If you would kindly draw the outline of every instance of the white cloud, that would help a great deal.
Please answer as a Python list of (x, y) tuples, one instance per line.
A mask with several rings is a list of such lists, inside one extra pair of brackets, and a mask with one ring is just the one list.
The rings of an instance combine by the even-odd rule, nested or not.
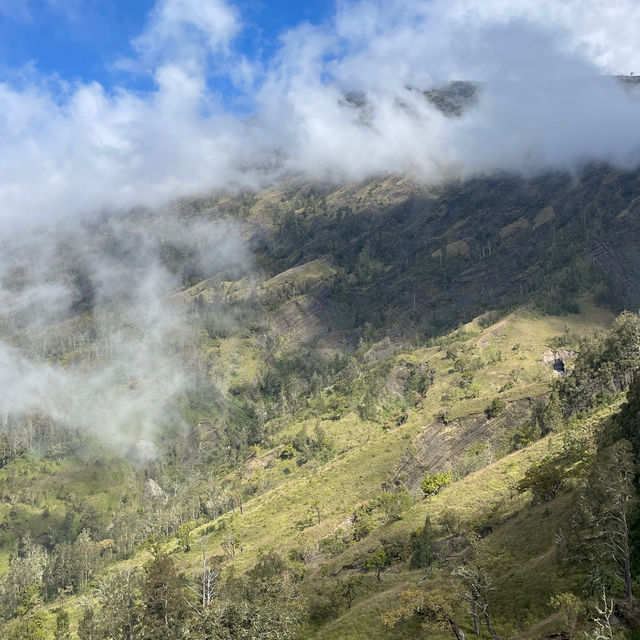
[[(177, 220), (173, 211), (84, 226), (69, 220), (56, 231), (40, 230), (3, 245), (0, 254), (0, 322), (4, 335), (12, 332), (17, 341), (0, 341), (0, 431), (7, 427), (7, 421), (35, 411), (67, 426), (90, 430), (126, 451), (139, 437), (152, 437), (158, 425), (180, 424), (175, 401), (184, 390), (193, 389), (199, 371), (192, 341), (202, 326), (179, 297), (169, 295), (179, 287), (179, 268), (166, 265), (167, 248), (184, 251), (190, 264), (208, 276), (227, 270), (243, 271), (250, 262), (238, 229), (222, 222), (192, 223)], [(90, 298), (92, 324), (55, 324), (68, 316), (80, 297)], [(64, 352), (71, 357), (68, 363), (60, 364), (52, 354)], [(216, 318), (221, 321), (227, 312), (216, 307)]]
[(135, 68), (139, 62), (153, 66), (168, 60), (174, 63), (181, 61), (191, 64), (197, 61), (202, 64), (207, 55), (226, 52), (232, 39), (239, 32), (240, 24), (238, 12), (224, 0), (158, 0), (151, 14), (147, 25), (143, 32), (133, 41), (133, 46), (141, 58), (137, 61), (121, 61), (121, 66)]
[[(637, 101), (614, 82), (573, 82), (577, 79), (640, 68), (640, 54), (632, 31), (640, 10), (638, 0), (621, 0), (613, 7), (602, 0), (555, 2), (551, 0), (486, 0), (401, 0), (340, 3), (333, 19), (318, 26), (303, 24), (282, 35), (282, 46), (267, 63), (248, 60), (234, 48), (234, 38), (242, 27), (238, 10), (222, 0), (158, 0), (142, 33), (133, 42), (137, 57), (119, 65), (150, 74), (156, 87), (146, 94), (123, 87), (108, 91), (96, 83), (68, 85), (58, 79), (26, 75), (19, 84), (0, 84), (0, 219), (4, 226), (104, 208), (124, 208), (138, 204), (156, 205), (174, 197), (221, 187), (254, 186), (289, 172), (305, 171), (318, 176), (356, 179), (377, 172), (410, 172), (427, 180), (499, 169), (535, 170), (545, 166), (571, 166), (588, 158), (604, 158), (627, 164), (637, 159), (640, 126)], [(446, 118), (416, 92), (462, 78), (484, 82), (480, 102), (459, 119)], [(223, 73), (255, 108), (256, 116), (246, 121), (227, 111), (210, 85), (214, 75)], [(366, 95), (366, 107), (357, 107), (343, 98), (349, 90)]]
[(583, 54), (603, 71), (611, 73), (627, 73), (636, 69), (640, 72), (640, 51), (637, 45), (637, 31), (634, 27), (640, 19), (640, 4), (635, 0), (622, 0), (615, 2), (600, 0), (541, 0), (533, 1), (491, 0), (479, 3), (472, 0), (453, 0), (450, 6), (454, 15), (460, 16), (464, 15), (481, 23), (487, 24), (500, 22), (505, 23), (515, 18), (525, 19), (544, 29), (554, 27), (563, 29), (568, 36), (564, 44), (566, 50)]
[[(166, 294), (179, 285), (159, 256), (166, 238), (199, 250), (202, 269), (235, 268), (248, 260), (238, 233), (229, 227), (180, 225), (161, 215), (126, 226), (102, 227), (100, 241), (60, 219), (84, 213), (142, 205), (157, 206), (175, 197), (212, 189), (254, 187), (296, 171), (337, 180), (362, 178), (376, 173), (403, 172), (428, 181), (500, 170), (532, 172), (551, 167), (570, 169), (589, 159), (604, 159), (627, 166), (640, 161), (640, 106), (637, 95), (602, 74), (640, 68), (631, 27), (638, 16), (637, 0), (621, 0), (612, 8), (601, 0), (523, 0), (519, 2), (503, 0), (397, 0), (340, 4), (334, 19), (320, 26), (304, 24), (284, 33), (277, 54), (265, 63), (253, 62), (234, 50), (234, 38), (241, 26), (237, 10), (220, 0), (160, 0), (134, 45), (138, 56), (119, 65), (151, 75), (155, 89), (144, 93), (123, 87), (108, 91), (96, 82), (69, 84), (56, 77), (39, 77), (32, 68), (18, 71), (0, 86), (0, 228), (6, 232), (21, 224), (49, 222), (72, 229), (65, 245), (51, 229), (12, 237), (0, 250), (0, 323), (25, 322), (33, 343), (17, 349), (0, 341), (0, 416), (36, 410), (73, 426), (92, 428), (118, 441), (128, 435), (151, 433), (167, 416), (172, 400), (192, 384), (189, 367), (175, 359), (174, 341), (187, 335), (191, 320)], [(61, 256), (73, 266), (80, 266), (94, 293), (93, 317), (100, 334), (91, 348), (100, 350), (89, 373), (83, 365), (64, 367), (49, 363), (38, 331), (67, 315), (80, 294), (72, 278), (65, 278)], [(447, 117), (426, 100), (421, 91), (466, 78), (481, 82), (477, 103), (460, 117)], [(212, 76), (225, 73), (255, 106), (256, 116), (245, 120), (226, 110), (209, 84)], [(77, 339), (66, 331), (62, 340)]]

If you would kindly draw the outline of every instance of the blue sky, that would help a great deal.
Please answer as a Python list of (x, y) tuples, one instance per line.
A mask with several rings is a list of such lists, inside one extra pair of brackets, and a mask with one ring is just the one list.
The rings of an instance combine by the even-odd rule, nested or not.
[[(148, 88), (148, 79), (138, 74), (125, 74), (114, 67), (114, 61), (124, 56), (133, 56), (131, 43), (143, 30), (155, 3), (151, 0), (0, 0), (0, 80), (9, 78), (15, 70), (32, 64), (40, 74), (57, 74), (68, 80), (97, 81), (107, 88), (117, 85), (133, 88)], [(308, 0), (301, 2), (282, 0), (244, 0), (233, 3), (239, 12), (242, 28), (234, 42), (236, 51), (254, 60), (269, 58), (278, 47), (279, 35), (303, 22), (322, 23), (332, 13), (334, 4), (331, 0)]]

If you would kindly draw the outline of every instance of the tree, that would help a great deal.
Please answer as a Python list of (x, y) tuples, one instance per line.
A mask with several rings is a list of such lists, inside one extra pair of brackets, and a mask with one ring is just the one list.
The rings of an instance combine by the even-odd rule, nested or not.
[(47, 640), (48, 634), (46, 624), (46, 615), (42, 612), (36, 612), (20, 618), (20, 620), (10, 632), (8, 636), (8, 640)]
[(186, 553), (190, 552), (191, 546), (191, 538), (190, 534), (191, 526), (188, 522), (179, 526), (177, 534), (178, 538), (178, 544), (181, 549)]
[(77, 633), (80, 640), (100, 640), (103, 636), (100, 629), (94, 608), (90, 606), (85, 606), (83, 609), (83, 613), (78, 625)]
[(589, 640), (613, 640), (618, 636), (614, 634), (611, 623), (611, 619), (613, 615), (614, 609), (613, 599), (607, 599), (606, 592), (603, 587), (602, 591), (601, 604), (595, 605), (596, 615), (593, 619), (594, 625), (593, 630), (584, 636)]
[(360, 589), (362, 583), (363, 577), (359, 575), (353, 575), (344, 579), (338, 580), (335, 584), (331, 592), (331, 599), (334, 609), (337, 611), (344, 602), (349, 610)]
[(296, 602), (282, 602), (271, 600), (256, 603), (239, 600), (220, 602), (203, 616), (192, 621), (189, 627), (189, 638), (196, 640), (261, 640), (269, 638), (280, 640), (294, 640), (297, 636), (303, 611)]
[(27, 587), (20, 593), (19, 602), (15, 612), (20, 619), (18, 623), (12, 630), (9, 635), (9, 640), (46, 640), (47, 636), (46, 621), (46, 614), (36, 608), (42, 604), (42, 599), (40, 593), (42, 585), (37, 582)]
[(466, 636), (454, 619), (454, 613), (450, 597), (445, 593), (435, 589), (429, 590), (422, 588), (417, 588), (401, 592), (399, 608), (384, 616), (383, 621), (386, 626), (392, 627), (404, 620), (409, 620), (416, 617), (420, 619), (424, 629), (435, 632), (449, 630), (457, 640), (466, 640)]
[(638, 422), (640, 414), (640, 373), (636, 373), (630, 386), (627, 396), (627, 402), (623, 404), (619, 413), (616, 417), (616, 422), (621, 437), (630, 441), (636, 454), (640, 453), (640, 431), (638, 428)]
[(377, 582), (381, 582), (381, 573), (390, 563), (390, 559), (384, 549), (379, 549), (379, 550), (369, 555), (365, 561), (364, 566), (366, 570), (375, 570)]
[(141, 595), (143, 604), (140, 625), (139, 638), (146, 640), (179, 640), (182, 636), (182, 625), (186, 617), (185, 600), (182, 591), (182, 587), (173, 560), (164, 553), (159, 553), (147, 567)]
[(234, 559), (236, 554), (236, 550), (242, 551), (241, 540), (240, 534), (235, 531), (231, 531), (224, 536), (220, 543), (221, 546), (225, 554), (228, 559)]
[(43, 547), (34, 543), (28, 535), (22, 538), (18, 553), (14, 554), (10, 560), (8, 574), (3, 581), (2, 588), (2, 599), (4, 607), (10, 612), (14, 612), (17, 608), (24, 607), (25, 597), (39, 597), (43, 586), (43, 577), (48, 558), (47, 554)]
[(626, 311), (618, 316), (614, 322), (613, 329), (605, 339), (602, 357), (605, 361), (612, 362), (615, 366), (614, 372), (620, 383), (621, 389), (629, 386), (633, 373), (640, 367), (640, 317), (634, 313)]
[(212, 614), (213, 603), (219, 594), (220, 570), (210, 568), (207, 558), (205, 541), (201, 541), (202, 559), (202, 572), (195, 583), (188, 584), (187, 587), (196, 597), (196, 599), (191, 598), (187, 600), (192, 610), (191, 622), (189, 628), (191, 632), (196, 632), (195, 638), (201, 637), (197, 634), (209, 639), (208, 630), (212, 623)]
[(452, 572), (453, 583), (459, 598), (472, 607), (469, 612), (472, 618), (476, 635), (480, 635), (480, 627), (484, 623), (490, 636), (494, 640), (500, 640), (493, 628), (490, 603), (490, 594), (495, 590), (494, 581), (491, 571), (496, 562), (495, 553), (489, 545), (486, 539), (480, 539), (471, 535), (470, 542), (470, 549), (463, 564), (458, 565)]
[(54, 640), (68, 640), (70, 637), (70, 622), (69, 615), (67, 611), (61, 608), (57, 611), (56, 618), (56, 627), (54, 633)]
[(321, 508), (319, 500), (315, 499), (311, 504), (311, 509), (313, 513), (314, 513), (317, 519), (318, 524), (322, 523), (321, 522)]
[(562, 449), (556, 454), (546, 456), (529, 467), (522, 478), (516, 486), (517, 490), (522, 493), (527, 491), (531, 492), (534, 503), (547, 502), (553, 500), (569, 478), (584, 476), (594, 455), (590, 451), (588, 433), (578, 430), (566, 431), (563, 436)]
[(552, 597), (549, 603), (553, 609), (559, 612), (563, 620), (564, 632), (568, 640), (573, 639), (578, 620), (584, 608), (580, 599), (572, 593), (565, 592)]
[(638, 497), (633, 483), (635, 473), (634, 456), (632, 446), (627, 440), (620, 440), (601, 451), (595, 461), (585, 489), (579, 497), (572, 514), (569, 530), (559, 535), (559, 541), (567, 557), (587, 564), (592, 568), (591, 577), (595, 582), (601, 582), (604, 576), (609, 575), (623, 584), (627, 602), (633, 599), (631, 565), (630, 523), (637, 509)]
[(492, 579), (488, 572), (482, 568), (466, 565), (462, 565), (453, 570), (453, 576), (458, 579), (461, 587), (459, 592), (461, 599), (469, 603), (471, 607), (470, 613), (472, 617), (476, 634), (479, 635), (480, 631), (481, 619), (485, 623), (490, 636), (495, 640), (499, 639), (493, 628), (491, 618), (489, 599), (489, 594), (494, 588)]
[(491, 419), (501, 414), (506, 407), (506, 402), (501, 398), (494, 398), (490, 404), (485, 410), (485, 413), (488, 419)]
[(533, 499), (533, 503), (548, 502), (554, 499), (559, 491), (564, 485), (568, 476), (568, 471), (562, 459), (557, 456), (545, 456), (543, 459), (536, 462), (526, 470), (524, 477), (515, 485), (519, 493), (530, 491)]
[(100, 550), (96, 542), (93, 541), (88, 530), (84, 529), (79, 535), (74, 544), (74, 552), (77, 558), (79, 567), (79, 579), (80, 587), (87, 585), (97, 568), (99, 562)]
[(352, 517), (353, 523), (353, 538), (356, 542), (366, 537), (375, 528), (376, 524), (372, 511), (373, 511), (373, 505), (370, 503), (357, 508)]
[(421, 485), (423, 493), (427, 497), (435, 495), (441, 491), (446, 486), (451, 483), (451, 472), (449, 471), (445, 473), (438, 472), (434, 474), (426, 473)]
[(411, 545), (412, 551), (410, 561), (410, 569), (429, 567), (437, 559), (437, 552), (435, 543), (436, 537), (435, 531), (428, 514), (426, 515), (424, 527), (418, 531), (413, 533), (411, 537)]
[(186, 637), (202, 640), (262, 640), (268, 638), (283, 640), (291, 640), (296, 636), (303, 610), (299, 603), (299, 590), (295, 584), (299, 576), (289, 568), (285, 560), (275, 552), (261, 554), (257, 564), (244, 575), (228, 576), (223, 592), (227, 599), (217, 598), (211, 606), (203, 608), (199, 615), (191, 617)]
[(219, 589), (219, 584), (220, 572), (216, 570), (212, 570), (207, 562), (206, 545), (202, 543), (202, 574), (200, 584), (200, 591), (201, 603), (203, 610), (209, 608), (213, 599), (218, 595)]
[(244, 587), (244, 596), (251, 601), (267, 598), (285, 598), (290, 589), (290, 580), (292, 576), (286, 561), (279, 553), (272, 551), (261, 554), (255, 566), (247, 572), (247, 580)]
[(98, 583), (95, 593), (101, 605), (101, 617), (108, 635), (116, 640), (134, 640), (137, 636), (139, 617), (139, 593), (141, 581), (140, 571), (135, 568), (123, 568), (108, 573)]
[(453, 536), (460, 534), (462, 527), (462, 518), (459, 512), (450, 508), (446, 508), (442, 510), (439, 523), (446, 533)]

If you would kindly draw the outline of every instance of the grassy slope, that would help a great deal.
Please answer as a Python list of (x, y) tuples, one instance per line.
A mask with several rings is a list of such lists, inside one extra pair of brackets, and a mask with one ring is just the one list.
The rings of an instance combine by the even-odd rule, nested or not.
[[(487, 364), (475, 374), (480, 387), (480, 398), (454, 402), (450, 412), (452, 419), (482, 412), (506, 381), (513, 380), (515, 387), (502, 394), (508, 401), (539, 396), (546, 392), (553, 375), (540, 361), (552, 337), (572, 333), (584, 335), (607, 328), (613, 316), (583, 300), (581, 315), (539, 317), (525, 311), (514, 312), (483, 330), (477, 320), (463, 327), (443, 344), (405, 351), (392, 357), (393, 362), (428, 362), (436, 371), (435, 381), (422, 407), (409, 409), (407, 423), (386, 433), (378, 423), (363, 421), (352, 412), (335, 421), (317, 418), (291, 423), (277, 437), (284, 443), (302, 427), (321, 423), (340, 455), (324, 464), (314, 461), (298, 467), (294, 460), (280, 460), (271, 450), (259, 449), (242, 473), (246, 481), (259, 477), (272, 489), (245, 502), (243, 513), (227, 514), (218, 519), (215, 532), (205, 525), (191, 533), (195, 543), (190, 553), (176, 552), (175, 559), (185, 572), (198, 570), (201, 539), (211, 555), (221, 555), (220, 539), (231, 529), (240, 533), (244, 551), (225, 567), (243, 571), (253, 565), (260, 552), (276, 548), (285, 555), (296, 546), (316, 546), (321, 539), (335, 531), (359, 504), (374, 497), (392, 476), (399, 461), (442, 408), (441, 395), (457, 383), (459, 376), (446, 356), (447, 347), (454, 344), (470, 357), (481, 357)], [(543, 596), (536, 592), (527, 602), (525, 584), (539, 557), (548, 564), (551, 524), (563, 501), (553, 505), (548, 527), (539, 527), (539, 513), (526, 509), (526, 497), (512, 495), (512, 487), (530, 463), (546, 454), (550, 445), (548, 438), (502, 459), (456, 482), (431, 501), (418, 500), (397, 524), (385, 525), (335, 558), (319, 558), (311, 564), (310, 589), (323, 562), (331, 574), (339, 575), (346, 566), (358, 566), (369, 551), (379, 546), (381, 538), (410, 532), (421, 526), (428, 512), (436, 519), (445, 507), (453, 508), (469, 521), (491, 509), (495, 518), (508, 520), (495, 535), (502, 535), (507, 547), (524, 532), (532, 546), (523, 546), (510, 585), (524, 598), (521, 604), (525, 609)], [(392, 607), (401, 589), (421, 579), (422, 574), (397, 568), (387, 573), (381, 586), (367, 576), (367, 597), (357, 601), (351, 611), (316, 632), (316, 638), (383, 638), (413, 637), (411, 629), (388, 631), (382, 626), (378, 614)], [(45, 480), (38, 473), (23, 476), (25, 486), (35, 487), (41, 481), (53, 486), (71, 486), (84, 499), (93, 500), (102, 509), (113, 509), (117, 496), (129, 480), (115, 467), (101, 475), (94, 469), (63, 460), (59, 468), (52, 464)], [(248, 354), (246, 362), (252, 362), (251, 338), (232, 337), (217, 340), (216, 356), (220, 365), (237, 361), (239, 354)], [(312, 501), (320, 502), (321, 522), (300, 530), (294, 523), (310, 518)], [(144, 551), (125, 563), (129, 565), (143, 564), (149, 556)], [(65, 600), (76, 616), (78, 604), (84, 595)], [(247, 377), (254, 374), (253, 366), (241, 367)], [(52, 512), (62, 507), (52, 498)], [(489, 362), (499, 350), (502, 359)], [(176, 549), (176, 542), (170, 541), (167, 548)]]
[[(116, 511), (122, 497), (132, 490), (136, 481), (127, 462), (111, 457), (105, 450), (104, 457), (83, 461), (67, 457), (59, 461), (19, 458), (0, 470), (0, 485), (5, 493), (11, 496), (11, 502), (0, 502), (0, 519), (4, 524), (0, 538), (0, 571), (6, 570), (10, 554), (13, 550), (17, 531), (28, 530), (35, 541), (50, 531), (54, 522), (59, 525), (65, 517), (65, 504), (70, 501), (83, 506), (97, 517), (108, 521)], [(74, 521), (73, 526), (78, 526), (78, 522)]]
[[(580, 573), (564, 570), (558, 563), (555, 535), (572, 497), (570, 492), (561, 495), (551, 503), (529, 507), (529, 497), (514, 492), (514, 485), (529, 466), (560, 446), (561, 436), (556, 434), (542, 439), (529, 447), (511, 454), (449, 486), (432, 499), (420, 501), (404, 514), (402, 521), (382, 527), (340, 556), (331, 560), (329, 565), (336, 574), (342, 565), (357, 564), (384, 539), (409, 533), (422, 525), (426, 516), (436, 523), (444, 510), (453, 509), (461, 515), (463, 526), (483, 518), (490, 512), (492, 521), (499, 523), (487, 539), (494, 552), (494, 572), (498, 577), (496, 590), (492, 597), (492, 607), (497, 627), (516, 612), (521, 614), (515, 629), (511, 621), (507, 627), (510, 637), (533, 638), (549, 631), (558, 631), (558, 619), (546, 605), (552, 595), (580, 588)], [(383, 639), (416, 637), (414, 627), (384, 628), (380, 615), (396, 606), (398, 596), (402, 590), (425, 582), (425, 571), (392, 570), (383, 575), (383, 583), (361, 597), (348, 612), (308, 637), (316, 639), (355, 640), (360, 638)], [(610, 408), (582, 422), (592, 425), (610, 413)], [(437, 584), (442, 578), (438, 571), (426, 574), (427, 584)], [(460, 619), (464, 621), (464, 611), (460, 611)]]
[[(276, 542), (284, 549), (298, 537), (291, 524), (308, 513), (311, 501), (320, 499), (324, 522), (305, 532), (303, 537), (319, 539), (344, 519), (355, 506), (380, 491), (380, 483), (387, 479), (411, 441), (442, 407), (440, 397), (460, 376), (451, 370), (451, 360), (445, 360), (445, 347), (434, 346), (395, 356), (396, 361), (408, 357), (417, 361), (426, 361), (437, 369), (436, 382), (428, 393), (423, 409), (410, 409), (407, 423), (386, 434), (378, 424), (362, 422), (352, 413), (337, 421), (323, 420), (321, 424), (340, 450), (348, 450), (322, 467), (315, 466), (298, 468), (294, 461), (273, 459), (264, 471), (279, 486), (271, 491), (248, 502), (241, 517), (227, 516), (241, 532), (245, 532), (245, 552), (239, 562), (242, 566), (252, 561), (259, 548), (273, 546)], [(499, 388), (517, 372), (518, 384), (503, 396), (508, 400), (538, 396), (544, 393), (553, 377), (548, 368), (539, 361), (548, 346), (550, 338), (567, 332), (583, 334), (606, 328), (613, 317), (609, 312), (595, 308), (587, 301), (583, 301), (584, 314), (558, 317), (536, 317), (526, 312), (511, 313), (497, 324), (480, 331), (476, 321), (462, 328), (473, 337), (461, 342), (474, 355), (483, 355), (498, 343), (503, 354), (503, 360), (480, 370), (477, 375), (481, 388), (480, 398), (456, 402), (451, 411), (452, 418), (482, 412)], [(282, 435), (293, 434), (303, 425), (293, 423)], [(216, 549), (218, 537), (213, 535), (210, 542), (210, 549)], [(512, 351), (515, 344), (520, 344), (520, 349)]]

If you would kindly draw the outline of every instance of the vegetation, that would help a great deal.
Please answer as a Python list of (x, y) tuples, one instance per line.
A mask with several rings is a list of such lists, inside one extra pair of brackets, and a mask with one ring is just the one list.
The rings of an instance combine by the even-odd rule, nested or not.
[(442, 473), (440, 472), (434, 474), (426, 473), (421, 485), (422, 490), (425, 496), (431, 496), (436, 494), (449, 484), (451, 481), (451, 472)]
[[(530, 181), (504, 177), (448, 186), (427, 196), (392, 177), (355, 188), (289, 186), (274, 194), (186, 203), (180, 216), (233, 216), (247, 224), (266, 223), (255, 245), (256, 270), (247, 278), (228, 273), (205, 279), (186, 267), (185, 256), (168, 248), (164, 259), (185, 277), (179, 298), (192, 320), (194, 339), (173, 346), (199, 382), (180, 397), (180, 411), (154, 433), (155, 454), (146, 459), (111, 449), (106, 443), (40, 415), (7, 416), (0, 439), (0, 638), (113, 639), (382, 639), (419, 637), (422, 628), (432, 638), (612, 637), (640, 627), (635, 600), (640, 569), (638, 504), (640, 440), (640, 317), (620, 310), (630, 296), (593, 255), (585, 230), (610, 243), (609, 227), (634, 232), (620, 213), (634, 188), (634, 175), (619, 172), (605, 177), (596, 171), (574, 181), (557, 176)], [(53, 361), (95, 363), (101, 344), (87, 305), (67, 325), (44, 328), (41, 336), (24, 336), (7, 322), (7, 340), (27, 341)], [(566, 371), (557, 375), (547, 353), (562, 350)], [(535, 227), (535, 219), (552, 198), (556, 216)], [(532, 221), (527, 230), (500, 233), (522, 216)], [(464, 238), (468, 254), (449, 245)]]

